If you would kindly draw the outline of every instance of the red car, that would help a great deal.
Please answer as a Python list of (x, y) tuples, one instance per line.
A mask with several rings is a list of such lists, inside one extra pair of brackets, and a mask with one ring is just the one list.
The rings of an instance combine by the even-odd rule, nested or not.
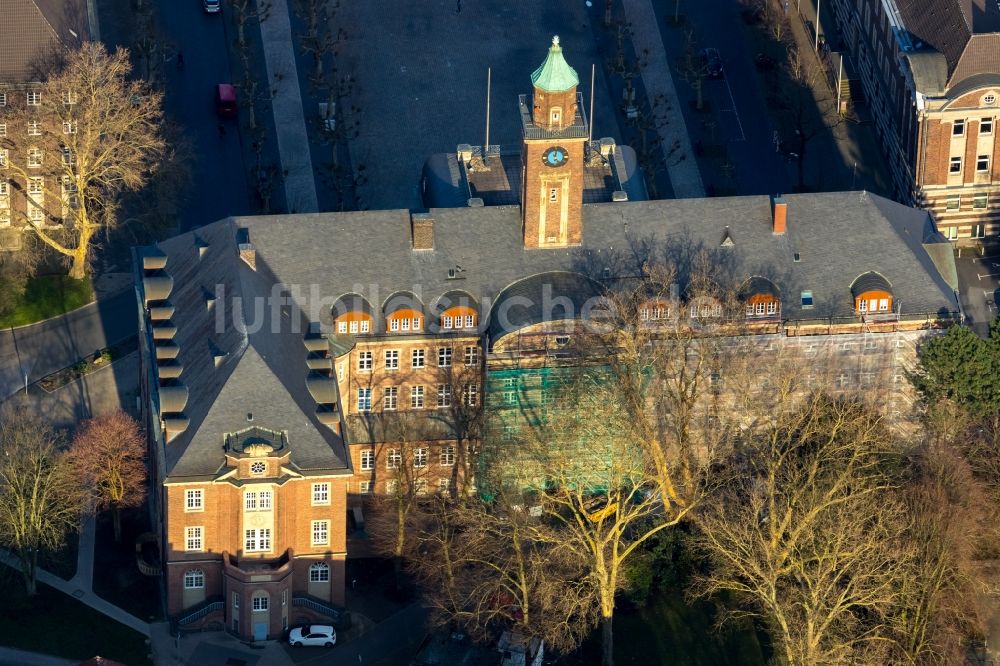
[(229, 84), (218, 84), (216, 91), (216, 106), (217, 114), (222, 118), (232, 118), (236, 117), (238, 108), (237, 103), (236, 91), (233, 85)]

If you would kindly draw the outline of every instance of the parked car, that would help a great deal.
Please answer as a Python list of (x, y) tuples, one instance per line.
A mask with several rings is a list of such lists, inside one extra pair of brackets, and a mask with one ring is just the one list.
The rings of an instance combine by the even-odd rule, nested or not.
[(709, 78), (722, 78), (724, 70), (721, 56), (716, 48), (706, 48), (701, 53), (701, 59), (704, 66), (706, 67)]
[(292, 629), (289, 635), (289, 644), (292, 646), (312, 646), (333, 647), (336, 642), (336, 633), (333, 627), (328, 625), (308, 625), (306, 626)]
[(230, 84), (218, 84), (216, 88), (216, 106), (217, 114), (223, 118), (231, 118), (236, 117), (238, 108), (235, 87)]
[(221, 0), (202, 0), (203, 8), (206, 13), (217, 13), (221, 11)]

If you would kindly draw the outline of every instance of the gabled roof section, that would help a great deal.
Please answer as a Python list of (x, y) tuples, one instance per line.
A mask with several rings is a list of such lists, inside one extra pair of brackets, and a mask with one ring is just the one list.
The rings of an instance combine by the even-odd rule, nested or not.
[(954, 70), (972, 33), (961, 6), (962, 0), (896, 0), (906, 30), (912, 35), (914, 42), (919, 41), (941, 52), (947, 60), (949, 72)]
[(569, 66), (564, 57), (558, 36), (554, 36), (546, 59), (541, 66), (532, 73), (531, 78), (532, 84), (537, 88), (547, 92), (561, 92), (569, 90), (579, 85), (579, 78), (575, 70)]
[(35, 82), (40, 78), (38, 74), (40, 62), (58, 49), (79, 44), (89, 37), (86, 1), (82, 0), (5, 0), (0, 8), (3, 18), (3, 34), (0, 40), (0, 84), (15, 84)]
[(1000, 32), (987, 34), (973, 34), (965, 46), (949, 80), (949, 87), (953, 86), (972, 77), (983, 74), (1000, 74)]

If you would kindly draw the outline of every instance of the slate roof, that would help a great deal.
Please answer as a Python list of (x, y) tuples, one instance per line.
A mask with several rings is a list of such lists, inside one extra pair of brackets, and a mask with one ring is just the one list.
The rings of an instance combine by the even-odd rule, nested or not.
[[(1000, 8), (994, 0), (897, 0), (897, 5), (905, 27), (915, 42), (920, 42), (940, 52), (946, 60), (949, 88), (976, 74), (1000, 74)], [(932, 81), (937, 77), (935, 72), (928, 71), (923, 73), (922, 78)]]
[[(931, 317), (959, 310), (951, 283), (956, 273), (949, 243), (935, 229), (928, 213), (863, 192), (788, 195), (788, 233), (776, 236), (771, 230), (771, 204), (768, 196), (668, 200), (584, 205), (583, 247), (526, 250), (522, 246), (520, 210), (514, 206), (434, 209), (434, 250), (411, 250), (410, 212), (399, 210), (228, 218), (161, 243), (174, 284), (172, 296), (183, 381), (191, 391), (186, 410), (190, 427), (166, 447), (168, 474), (172, 477), (212, 474), (221, 466), (223, 434), (247, 427), (246, 413), (253, 412), (255, 426), (287, 431), (293, 462), (303, 469), (344, 469), (347, 465), (343, 442), (315, 418), (315, 402), (306, 388), (306, 351), (302, 341), (309, 322), (331, 323), (330, 308), (342, 294), (359, 293), (377, 310), (394, 293), (410, 290), (421, 303), (438, 311), (444, 295), (460, 289), (479, 303), (481, 323), (491, 338), (539, 319), (535, 300), (548, 289), (552, 298), (565, 297), (576, 307), (595, 292), (602, 279), (634, 277), (644, 263), (668, 258), (682, 274), (702, 249), (711, 257), (718, 280), (739, 286), (752, 276), (768, 278), (782, 295), (781, 315), (788, 321), (812, 321), (833, 318), (856, 321), (850, 287), (860, 275), (876, 271), (893, 286), (894, 303), (903, 317)], [(261, 318), (250, 304), (271, 293), (276, 284), (290, 299), (277, 313), (274, 333), (268, 310), (264, 327), (233, 325), (234, 317), (249, 324)], [(510, 296), (528, 297), (530, 304), (508, 309), (509, 326), (488, 320), (487, 313), (498, 311), (497, 301)], [(238, 258), (236, 240), (242, 228), (256, 248), (256, 272)], [(226, 295), (209, 308), (205, 297), (221, 284)], [(814, 308), (803, 308), (798, 295), (812, 291)], [(212, 359), (219, 350), (227, 355), (217, 368)], [(433, 316), (428, 316), (428, 332), (437, 330)], [(242, 298), (242, 316), (232, 296)], [(348, 423), (349, 434), (359, 425)]]
[(77, 44), (89, 35), (86, 2), (82, 0), (0, 0), (0, 14), (3, 18), (3, 34), (0, 40), (0, 84), (14, 84), (34, 82), (38, 79), (36, 68), (39, 60), (63, 45)]

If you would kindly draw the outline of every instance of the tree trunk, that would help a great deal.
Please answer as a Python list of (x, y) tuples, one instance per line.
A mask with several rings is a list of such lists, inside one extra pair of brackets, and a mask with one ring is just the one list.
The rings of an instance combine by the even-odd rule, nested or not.
[(122, 535), (120, 508), (117, 506), (113, 506), (112, 511), (114, 534), (115, 543), (120, 543)]
[(613, 629), (613, 615), (605, 615), (602, 610), (601, 624), (602, 638), (602, 666), (614, 666)]
[(395, 588), (397, 592), (402, 591), (402, 572), (403, 554), (405, 542), (405, 523), (406, 513), (402, 506), (397, 506), (397, 526), (396, 541), (394, 545), (393, 558), (394, 578)]
[(22, 556), (23, 567), (22, 570), (24, 577), (27, 595), (30, 597), (37, 595), (37, 550), (30, 550), (26, 556)]

